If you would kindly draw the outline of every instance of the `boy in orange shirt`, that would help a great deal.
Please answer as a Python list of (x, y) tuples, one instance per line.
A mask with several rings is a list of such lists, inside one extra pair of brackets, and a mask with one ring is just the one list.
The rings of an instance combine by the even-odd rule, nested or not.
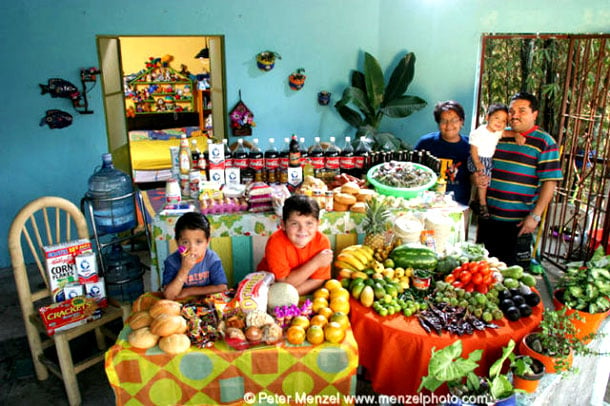
[(265, 255), (257, 267), (258, 271), (269, 271), (275, 275), (276, 281), (289, 283), (296, 287), (300, 295), (306, 295), (323, 285), (324, 281), (330, 278), (331, 272), (330, 266), (333, 259), (333, 252), (330, 248), (330, 241), (325, 235), (318, 231), (319, 221), (319, 207), (316, 201), (306, 196), (300, 195), (294, 195), (287, 199), (284, 203), (280, 228), (269, 237), (265, 249)]

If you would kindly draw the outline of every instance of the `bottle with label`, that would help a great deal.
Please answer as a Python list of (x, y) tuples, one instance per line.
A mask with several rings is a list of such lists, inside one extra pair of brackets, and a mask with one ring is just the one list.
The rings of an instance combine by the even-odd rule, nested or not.
[(250, 169), (255, 182), (263, 182), (264, 162), (264, 157), (263, 153), (259, 147), (258, 144), (259, 141), (257, 137), (252, 140), (252, 146), (250, 150), (248, 158), (249, 164)]
[(314, 176), (321, 179), (324, 177), (325, 161), (324, 155), (324, 151), (320, 142), (320, 137), (314, 137), (314, 143), (309, 150), (309, 156), (314, 172)]
[(275, 146), (275, 142), (274, 138), (269, 138), (269, 148), (265, 152), (264, 156), (265, 164), (265, 181), (270, 184), (277, 183), (279, 178), (278, 174), (279, 166), (279, 152)]
[(354, 175), (354, 150), (351, 144), (351, 137), (345, 137), (345, 145), (341, 151), (340, 158), (340, 172), (350, 175)]
[(304, 137), (300, 137), (301, 155), (301, 166), (303, 170), (303, 177), (310, 176), (314, 176), (314, 169), (310, 159), (308, 150), (305, 146), (305, 141)]
[(289, 167), (301, 167), (301, 152), (299, 142), (297, 136), (293, 135), (289, 145)]
[(365, 136), (361, 136), (358, 141), (354, 150), (354, 171), (353, 175), (359, 178), (363, 178), (370, 166), (371, 154), (371, 150), (365, 140)]
[(279, 182), (283, 184), (288, 183), (288, 174), (290, 146), (290, 139), (286, 137), (284, 139), (284, 144), (285, 144), (283, 148), (280, 152), (279, 159)]
[(225, 162), (225, 169), (233, 167), (233, 163), (232, 152), (228, 144), (228, 140), (225, 138), (223, 141), (224, 154)]
[(179, 155), (179, 161), (180, 175), (185, 175), (188, 179), (188, 176), (192, 167), (191, 157), (191, 153), (186, 135), (187, 134), (182, 134), (181, 137)]
[(193, 139), (191, 141), (191, 160), (193, 169), (198, 169), (199, 167), (199, 161), (201, 153), (199, 149), (197, 144), (197, 140)]
[(239, 168), (240, 172), (240, 178), (242, 184), (246, 184), (254, 180), (250, 170), (248, 163), (248, 152), (247, 148), (243, 144), (243, 139), (239, 138), (237, 147), (233, 153), (233, 163), (234, 167)]
[(325, 160), (325, 173), (326, 181), (329, 182), (333, 180), (335, 176), (340, 175), (340, 155), (341, 151), (339, 147), (335, 144), (335, 137), (331, 136), (330, 141), (328, 146), (324, 152)]

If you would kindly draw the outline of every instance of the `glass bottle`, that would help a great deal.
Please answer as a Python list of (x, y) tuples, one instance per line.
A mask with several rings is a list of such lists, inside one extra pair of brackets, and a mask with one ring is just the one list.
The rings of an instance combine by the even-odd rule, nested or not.
[(191, 153), (186, 135), (187, 134), (181, 134), (180, 148), (179, 153), (179, 161), (180, 175), (185, 175), (188, 177), (190, 171), (192, 167), (191, 157)]
[(300, 167), (301, 165), (300, 158), (301, 160), (301, 152), (298, 139), (296, 135), (293, 135), (290, 142), (289, 147), (289, 167)]

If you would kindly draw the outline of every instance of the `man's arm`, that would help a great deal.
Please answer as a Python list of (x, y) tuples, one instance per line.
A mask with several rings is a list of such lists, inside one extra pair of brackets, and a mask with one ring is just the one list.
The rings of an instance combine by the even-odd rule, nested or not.
[[(552, 180), (543, 181), (540, 191), (539, 197), (534, 208), (531, 213), (537, 216), (542, 216), (552, 199), (556, 186), (556, 181)], [(521, 227), (518, 235), (530, 233), (533, 233), (539, 224), (531, 215), (529, 215), (517, 225)]]

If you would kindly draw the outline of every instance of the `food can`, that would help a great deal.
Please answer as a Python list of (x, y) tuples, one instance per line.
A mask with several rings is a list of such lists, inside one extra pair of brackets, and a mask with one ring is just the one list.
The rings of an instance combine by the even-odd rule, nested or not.
[(326, 211), (332, 211), (333, 209), (334, 203), (334, 199), (333, 192), (331, 191), (327, 191), (325, 194), (325, 207)]
[(190, 190), (189, 175), (186, 175), (180, 174), (179, 177), (180, 190), (181, 190), (182, 197), (186, 198), (190, 198)]
[(180, 186), (178, 182), (175, 178), (170, 178), (166, 183), (166, 192), (165, 190), (166, 203), (179, 203), (181, 200), (181, 193)]
[(201, 175), (199, 170), (191, 170), (189, 173), (189, 189), (190, 197), (193, 199), (197, 200), (199, 197), (200, 191)]

